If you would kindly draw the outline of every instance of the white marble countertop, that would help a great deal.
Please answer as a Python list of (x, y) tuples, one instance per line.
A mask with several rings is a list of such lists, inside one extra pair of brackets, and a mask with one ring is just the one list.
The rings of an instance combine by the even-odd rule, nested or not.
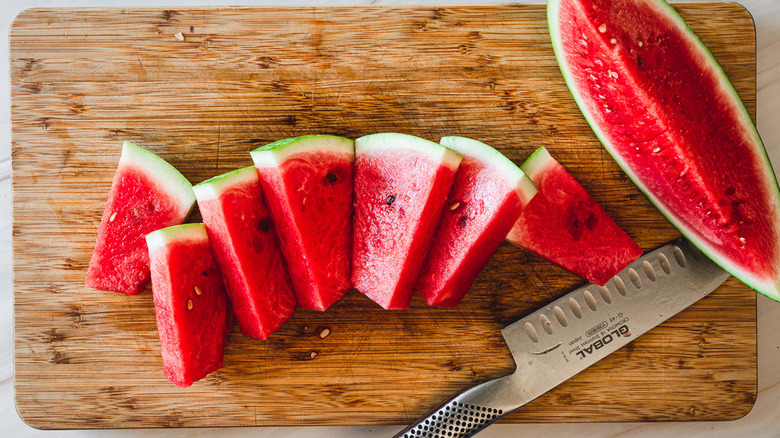
[[(8, 31), (15, 16), (23, 9), (29, 7), (110, 6), (172, 6), (289, 4), (294, 2), (190, 0), (142, 1), (0, 0), (3, 12), (0, 22), (0, 97), (5, 104), (0, 106), (0, 435), (18, 437), (60, 436), (71, 437), (151, 437), (211, 436), (242, 437), (374, 437), (391, 436), (401, 426), (361, 427), (311, 427), (151, 430), (40, 431), (30, 428), (17, 415), (13, 400), (13, 313), (12, 304), (10, 119), (8, 49)], [(759, 296), (758, 301), (758, 398), (753, 410), (742, 419), (728, 422), (541, 424), (495, 425), (479, 435), (484, 438), (514, 436), (543, 436), (547, 438), (580, 436), (597, 437), (735, 437), (780, 437), (777, 419), (780, 413), (780, 304)], [(758, 127), (775, 168), (780, 169), (780, 61), (780, 0), (739, 0), (752, 14), (756, 23), (758, 51), (757, 104)], [(399, 2), (395, 1), (337, 1), (297, 2), (294, 4), (441, 3), (457, 3), (452, 0)]]

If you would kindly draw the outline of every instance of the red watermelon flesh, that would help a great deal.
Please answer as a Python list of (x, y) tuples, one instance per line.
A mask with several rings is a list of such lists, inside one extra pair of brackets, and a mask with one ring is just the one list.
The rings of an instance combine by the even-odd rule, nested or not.
[(550, 32), (561, 70), (578, 105), (604, 146), (642, 191), (677, 228), (709, 257), (742, 281), (773, 299), (780, 300), (780, 194), (775, 176), (757, 131), (736, 92), (714, 57), (672, 8), (662, 0), (552, 0), (547, 4)]
[(294, 314), (296, 303), (289, 277), (280, 251), (273, 224), (266, 206), (256, 169), (251, 166), (221, 175), (198, 184), (193, 187), (201, 214), (240, 329), (244, 335), (262, 339), (266, 339)]
[(152, 287), (164, 372), (167, 379), (178, 386), (185, 387), (222, 367), (224, 346), (232, 323), (230, 304), (203, 224), (186, 224), (154, 231), (146, 237), (151, 265)]
[(354, 231), (352, 261), (352, 281), (355, 288), (386, 309), (406, 309), (412, 298), (414, 285), (429, 247), (445, 201), (461, 159), (459, 154), (433, 142), (409, 135), (382, 132), (356, 139)]
[(85, 280), (85, 286), (97, 289), (134, 295), (142, 292), (148, 283), (150, 278), (148, 254), (145, 239), (146, 234), (158, 229), (183, 223), (196, 201), (190, 183), (176, 169), (156, 155), (129, 142), (124, 142), (122, 153), (111, 187), (98, 232), (97, 242), (90, 261)]
[(602, 285), (642, 254), (642, 250), (614, 221), (609, 215), (590, 195), (549, 153), (544, 147), (540, 147), (521, 167), (537, 187), (538, 193), (527, 205), (507, 237), (510, 242), (533, 252), (595, 284)]
[(329, 307), (351, 288), (350, 277), (350, 253), (352, 233), (353, 170), (354, 166), (354, 141), (342, 137), (326, 135), (313, 135), (278, 141), (257, 149), (251, 152), (277, 233), (282, 253), (286, 261), (298, 305), (303, 308), (322, 311)]
[(463, 158), (459, 166), (423, 268), (416, 284), (417, 289), (428, 304), (434, 306), (456, 306), (463, 298), (480, 272), (503, 241), (525, 207), (537, 191), (533, 183), (517, 166), (495, 149), (478, 141), (461, 137), (443, 137), (441, 144), (462, 154)]

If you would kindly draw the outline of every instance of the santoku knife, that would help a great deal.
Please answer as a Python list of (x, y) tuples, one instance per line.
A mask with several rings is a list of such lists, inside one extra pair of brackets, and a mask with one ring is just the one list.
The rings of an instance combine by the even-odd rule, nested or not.
[(602, 287), (591, 284), (581, 287), (503, 329), (502, 333), (514, 357), (516, 369), (513, 374), (477, 385), (457, 394), (397, 434), (394, 438), (460, 438), (471, 437), (506, 414), (545, 393), (704, 297), (724, 282), (730, 276), (685, 240), (679, 239), (663, 247), (640, 257)]

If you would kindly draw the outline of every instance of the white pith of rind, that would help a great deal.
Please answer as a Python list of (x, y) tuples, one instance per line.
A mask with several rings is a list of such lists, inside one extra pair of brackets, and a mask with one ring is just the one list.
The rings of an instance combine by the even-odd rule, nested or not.
[(391, 150), (408, 149), (421, 153), (430, 157), (433, 161), (441, 164), (454, 171), (458, 168), (462, 159), (461, 154), (437, 143), (418, 137), (412, 135), (396, 133), (378, 133), (361, 137), (355, 140), (355, 153), (356, 157), (363, 153), (385, 149)]
[(543, 146), (537, 149), (526, 161), (522, 163), (520, 167), (531, 179), (545, 169), (551, 162), (556, 161), (545, 147)]
[(440, 139), (440, 144), (459, 153), (465, 157), (471, 157), (479, 160), (498, 170), (510, 186), (514, 188), (524, 205), (537, 193), (537, 188), (525, 172), (500, 152), (494, 148), (482, 142), (469, 138), (457, 136), (447, 136)]
[(174, 242), (182, 240), (201, 241), (209, 241), (204, 223), (189, 223), (187, 224), (179, 225), (165, 228), (154, 231), (146, 235), (146, 241), (149, 255), (164, 247)]
[(170, 164), (155, 154), (128, 141), (124, 141), (121, 155), (119, 165), (128, 164), (138, 167), (146, 171), (150, 179), (154, 180), (158, 184), (170, 195), (174, 198), (180, 213), (183, 217), (187, 216), (192, 209), (196, 201), (194, 192), (191, 183), (175, 168)]
[[(674, 217), (669, 209), (641, 183), (630, 167), (620, 156), (616, 148), (609, 140), (587, 109), (587, 103), (573, 81), (571, 69), (567, 62), (560, 31), (560, 9), (561, 0), (548, 0), (547, 9), (548, 26), (555, 55), (565, 81), (577, 105), (598, 138), (616, 162), (637, 186), (640, 190), (672, 224), (690, 241), (714, 262), (744, 283), (758, 292), (776, 301), (780, 301), (780, 285), (776, 282), (761, 280), (752, 273), (741, 268), (722, 255), (705, 240), (698, 237), (693, 229)], [(715, 57), (671, 6), (663, 0), (648, 0), (663, 10), (689, 39), (692, 45), (698, 49), (710, 62), (722, 90), (729, 95), (743, 124), (748, 130), (757, 147), (755, 151), (763, 163), (768, 175), (774, 175), (771, 163), (755, 126), (738, 94)], [(776, 209), (780, 212), (780, 192), (775, 178), (767, 177)]]
[(259, 181), (256, 168), (253, 165), (235, 170), (202, 182), (193, 186), (193, 190), (198, 201), (204, 201), (218, 198), (224, 191), (238, 185), (248, 182)]
[(351, 154), (355, 154), (355, 148), (354, 141), (343, 137), (327, 135), (314, 135), (302, 137), (279, 147), (267, 150), (256, 150), (249, 152), (256, 167), (259, 168), (277, 167), (289, 157), (302, 152), (308, 152), (313, 151), (326, 152), (330, 151), (338, 153)]

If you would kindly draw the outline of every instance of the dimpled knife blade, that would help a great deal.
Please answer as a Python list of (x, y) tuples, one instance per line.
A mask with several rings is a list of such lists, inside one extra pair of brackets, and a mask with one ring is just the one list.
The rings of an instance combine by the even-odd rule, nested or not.
[(603, 287), (591, 284), (580, 287), (503, 329), (502, 333), (514, 357), (517, 369), (510, 375), (474, 386), (457, 394), (397, 434), (394, 438), (462, 438), (471, 437), (506, 414), (552, 389), (704, 297), (724, 282), (730, 276), (684, 239), (678, 239), (663, 247), (642, 256), (613, 278)]

